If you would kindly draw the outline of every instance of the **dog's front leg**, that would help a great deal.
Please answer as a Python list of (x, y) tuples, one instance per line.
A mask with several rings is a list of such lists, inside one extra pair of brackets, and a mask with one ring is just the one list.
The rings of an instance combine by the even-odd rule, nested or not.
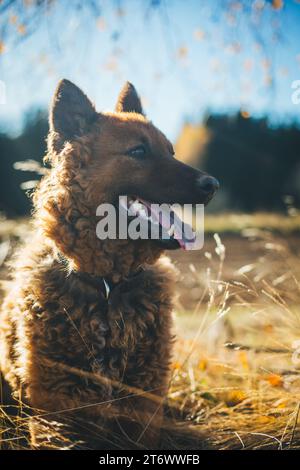
[(116, 417), (114, 428), (117, 434), (119, 434), (125, 448), (138, 448), (155, 450), (159, 448), (160, 436), (160, 431), (163, 419), (163, 408), (162, 399), (158, 397), (149, 398), (133, 396), (133, 397), (126, 399), (126, 411), (124, 415)]

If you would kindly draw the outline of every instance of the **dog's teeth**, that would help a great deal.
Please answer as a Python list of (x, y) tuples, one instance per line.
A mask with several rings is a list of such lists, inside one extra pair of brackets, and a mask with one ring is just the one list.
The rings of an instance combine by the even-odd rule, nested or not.
[(175, 232), (175, 227), (173, 223), (168, 231), (169, 236), (173, 236)]

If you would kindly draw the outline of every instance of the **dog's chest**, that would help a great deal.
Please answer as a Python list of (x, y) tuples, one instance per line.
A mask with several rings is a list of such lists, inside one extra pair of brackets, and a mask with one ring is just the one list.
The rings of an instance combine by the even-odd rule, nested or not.
[(111, 291), (104, 306), (102, 301), (92, 309), (92, 315), (85, 319), (88, 323), (85, 333), (88, 337), (94, 353), (92, 360), (92, 369), (102, 371), (109, 369), (110, 371), (114, 370), (116, 375), (123, 375), (128, 370), (133, 368), (137, 370), (141, 365), (151, 361), (151, 357), (160, 349), (160, 344), (167, 340), (165, 336), (166, 325), (169, 321), (168, 315), (161, 311), (161, 302), (157, 289), (155, 297), (146, 289), (135, 289), (126, 287), (126, 289), (118, 289)]
[(145, 302), (143, 297), (134, 296), (134, 298), (130, 298), (130, 296), (118, 297), (118, 302), (111, 301), (107, 298), (107, 303), (104, 307), (103, 302), (99, 303), (98, 308), (93, 308), (92, 313), (87, 320), (88, 322), (87, 327), (93, 344), (98, 350), (109, 349), (118, 349), (130, 352), (134, 351), (135, 347), (142, 344), (145, 340), (154, 339), (159, 333), (162, 322), (159, 313), (159, 307), (158, 302), (150, 301)]

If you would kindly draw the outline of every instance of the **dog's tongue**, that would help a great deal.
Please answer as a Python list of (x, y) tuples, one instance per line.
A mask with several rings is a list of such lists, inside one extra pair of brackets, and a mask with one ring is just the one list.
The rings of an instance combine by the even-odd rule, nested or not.
[(165, 232), (166, 238), (173, 237), (179, 244), (182, 249), (187, 250), (191, 250), (196, 242), (196, 237), (190, 225), (183, 222), (179, 216), (175, 213), (171, 206), (164, 205), (160, 206), (156, 204), (151, 204), (146, 201), (142, 200), (140, 201), (147, 207), (150, 212), (153, 221), (160, 224)]

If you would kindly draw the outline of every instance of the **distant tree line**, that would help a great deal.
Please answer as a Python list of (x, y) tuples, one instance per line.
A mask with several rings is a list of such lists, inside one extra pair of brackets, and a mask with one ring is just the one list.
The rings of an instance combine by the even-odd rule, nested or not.
[(252, 119), (239, 113), (235, 116), (219, 115), (213, 115), (208, 118), (206, 126), (211, 136), (208, 142), (199, 158), (207, 171), (220, 179), (227, 208), (233, 210), (242, 210), (248, 212), (259, 210), (285, 210), (285, 200), (293, 201), (296, 206), (300, 206), (300, 128), (295, 124), (289, 126), (271, 127), (267, 119)]
[(21, 216), (29, 213), (31, 208), (31, 202), (24, 189), (21, 186), (25, 181), (36, 180), (41, 177), (34, 172), (24, 171), (20, 171), (14, 168), (16, 162), (28, 160), (35, 160), (41, 163), (46, 150), (46, 144), (45, 140), (48, 130), (48, 123), (46, 115), (43, 111), (35, 111), (28, 114), (25, 118), (25, 124), (23, 130), (20, 135), (13, 137), (6, 133), (0, 133), (0, 212), (10, 217)]
[[(200, 167), (218, 178), (221, 184), (221, 189), (215, 204), (215, 210), (237, 210), (249, 212), (260, 210), (277, 210), (281, 211), (285, 209), (285, 196), (291, 196), (296, 206), (300, 207), (300, 129), (295, 125), (273, 128), (266, 119), (254, 119), (238, 114), (234, 116), (220, 115), (213, 115), (208, 118), (205, 125), (210, 137), (202, 149), (198, 161)], [(36, 111), (27, 116), (23, 130), (20, 135), (14, 137), (4, 133), (0, 134), (0, 212), (10, 217), (26, 215), (30, 212), (31, 206), (30, 198), (25, 194), (30, 185), (23, 184), (27, 181), (40, 179), (40, 175), (27, 171), (19, 171), (16, 162), (24, 161), (30, 159), (41, 163), (46, 151), (46, 137), (48, 130), (48, 124), (46, 114), (41, 111)], [(29, 164), (26, 168), (31, 169)]]

